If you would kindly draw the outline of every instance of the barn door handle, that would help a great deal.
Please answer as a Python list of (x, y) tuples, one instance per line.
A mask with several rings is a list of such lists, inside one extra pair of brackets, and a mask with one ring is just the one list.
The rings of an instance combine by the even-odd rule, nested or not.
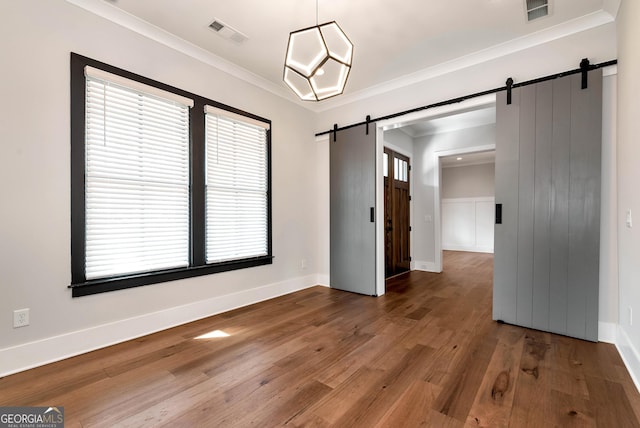
[(370, 222), (375, 222), (375, 212), (374, 207), (370, 207)]
[(495, 207), (495, 223), (498, 224), (502, 224), (502, 204), (496, 204)]

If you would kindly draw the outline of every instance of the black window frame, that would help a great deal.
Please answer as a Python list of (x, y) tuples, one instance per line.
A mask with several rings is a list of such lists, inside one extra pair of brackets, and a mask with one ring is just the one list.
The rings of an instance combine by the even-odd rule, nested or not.
[[(263, 265), (272, 264), (272, 207), (271, 144), (272, 124), (270, 120), (125, 70), (75, 53), (71, 52), (70, 62), (71, 178), (71, 283), (72, 297), (77, 297), (188, 278)], [(190, 184), (189, 267), (162, 270), (87, 280), (85, 273), (86, 240), (85, 195), (85, 109), (86, 89), (85, 66), (90, 66), (116, 75), (170, 92), (193, 100), (195, 105), (189, 110), (189, 164)], [(236, 114), (267, 123), (269, 127), (266, 132), (267, 159), (267, 255), (207, 264), (205, 250), (205, 173), (206, 169), (205, 112), (205, 105), (216, 107)]]

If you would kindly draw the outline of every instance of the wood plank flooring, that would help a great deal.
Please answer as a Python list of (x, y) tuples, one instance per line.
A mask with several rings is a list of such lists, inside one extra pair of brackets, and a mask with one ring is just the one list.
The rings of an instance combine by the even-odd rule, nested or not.
[[(493, 322), (491, 318), (492, 290), (492, 255), (446, 251), (444, 274), (414, 272), (389, 280), (385, 297), (373, 298), (320, 287), (315, 287), (59, 362), (0, 379), (0, 405), (65, 406), (66, 427), (268, 427), (272, 426), (311, 427), (640, 427), (640, 397), (613, 345), (588, 342)], [(225, 332), (228, 337), (196, 338), (212, 331)]]

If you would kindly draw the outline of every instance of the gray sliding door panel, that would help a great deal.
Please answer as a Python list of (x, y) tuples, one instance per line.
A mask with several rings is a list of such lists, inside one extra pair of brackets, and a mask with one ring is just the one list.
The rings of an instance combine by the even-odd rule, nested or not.
[(337, 132), (336, 141), (330, 135), (330, 284), (332, 288), (368, 295), (376, 295), (375, 222), (371, 222), (371, 208), (375, 208), (375, 125), (369, 128), (374, 130), (366, 135), (366, 127), (364, 125)]
[(534, 244), (533, 257), (532, 328), (549, 331), (550, 305), (550, 220), (552, 140), (553, 108), (553, 83), (549, 81), (536, 85), (536, 123), (534, 203)]
[(532, 326), (533, 276), (534, 226), (534, 186), (536, 135), (536, 86), (531, 85), (519, 89), (520, 93), (520, 131), (519, 170), (518, 181), (512, 185), (518, 185), (518, 209), (519, 213), (517, 247), (518, 262), (517, 269), (517, 325)]
[[(597, 340), (599, 261), (600, 190), (601, 146), (602, 87), (601, 70), (590, 73), (589, 90), (582, 90), (580, 76), (576, 75), (572, 77), (571, 142), (569, 219), (568, 302), (568, 315), (567, 334), (592, 340)], [(595, 229), (599, 233), (592, 233)]]
[(495, 185), (495, 202), (502, 205), (502, 224), (496, 224), (494, 228), (494, 290), (493, 319), (516, 324), (517, 288), (513, 285), (517, 284), (517, 245), (518, 223), (518, 195), (519, 143), (519, 121), (520, 117), (519, 98), (519, 91), (515, 90), (512, 95), (512, 101), (511, 105), (506, 105), (506, 93), (501, 92), (496, 95), (496, 108), (498, 120), (496, 124)]
[(552, 185), (551, 192), (550, 259), (550, 308), (549, 331), (564, 334), (567, 330), (568, 278), (568, 265), (569, 243), (568, 237), (569, 225), (569, 183), (570, 171), (568, 166), (570, 162), (571, 115), (571, 79), (555, 79), (553, 83), (553, 126), (551, 172)]
[(602, 70), (589, 71), (588, 88), (582, 90), (580, 74), (513, 89), (513, 104), (507, 106), (505, 94), (497, 95), (496, 150), (496, 203), (503, 203), (503, 224), (495, 225), (494, 284), (494, 319), (523, 326), (594, 341), (598, 338), (599, 255), (601, 163)]

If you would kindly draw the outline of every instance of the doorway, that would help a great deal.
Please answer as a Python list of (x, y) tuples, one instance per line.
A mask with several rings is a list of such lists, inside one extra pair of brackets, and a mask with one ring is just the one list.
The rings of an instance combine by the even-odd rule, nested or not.
[(385, 279), (409, 271), (411, 259), (410, 252), (410, 158), (393, 150), (388, 147), (384, 147), (383, 160), (384, 194), (385, 268)]
[(442, 244), (443, 250), (490, 253), (494, 253), (494, 222), (495, 200), (495, 151), (488, 151), (461, 155), (457, 155), (441, 158), (441, 170), (442, 180), (441, 184)]
[[(492, 137), (489, 144), (485, 139), (470, 141), (462, 146), (454, 142), (447, 142), (433, 146), (417, 153), (411, 150), (410, 160), (412, 164), (410, 189), (412, 197), (410, 213), (411, 220), (409, 232), (410, 237), (407, 241), (410, 248), (410, 270), (419, 270), (431, 272), (442, 272), (442, 263), (440, 197), (439, 189), (441, 177), (439, 171), (439, 157), (458, 153), (486, 151), (495, 149), (494, 141)], [(385, 226), (385, 184), (383, 175), (386, 141), (384, 132), (397, 129), (410, 136), (415, 143), (422, 133), (430, 133), (436, 120), (443, 119), (439, 125), (450, 127), (452, 122), (459, 122), (460, 114), (495, 107), (495, 95), (491, 94), (463, 101), (457, 104), (451, 104), (409, 114), (376, 123), (377, 142), (376, 147), (377, 178), (376, 189), (376, 218), (384, 219), (376, 224), (376, 274), (378, 295), (385, 294), (385, 267), (388, 263), (386, 259)], [(402, 145), (397, 145), (402, 151), (406, 148)], [(482, 122), (474, 125), (479, 126), (486, 123)], [(395, 150), (395, 144), (389, 148)], [(424, 124), (421, 130), (419, 124)]]
[[(385, 295), (385, 227), (383, 163), (384, 155), (384, 135), (387, 130), (400, 128), (415, 123), (440, 117), (454, 115), (462, 112), (484, 108), (495, 105), (495, 95), (491, 94), (485, 96), (473, 98), (454, 105), (449, 105), (412, 113), (399, 117), (376, 122), (372, 140), (369, 146), (374, 147), (375, 181), (375, 202), (367, 207), (366, 213), (375, 227), (374, 264), (374, 277), (366, 282), (375, 284), (375, 296)], [(415, 204), (409, 215), (421, 220), (417, 223), (424, 223), (432, 231), (422, 234), (414, 235), (414, 239), (408, 240), (409, 246), (415, 247), (408, 253), (415, 259), (416, 236), (428, 253), (434, 254), (440, 264), (440, 270), (435, 269), (435, 264), (427, 258), (422, 262), (411, 260), (411, 269), (435, 272), (441, 271), (442, 259), (440, 233), (439, 193), (434, 194), (434, 186), (436, 193), (440, 178), (438, 173), (433, 174), (429, 171), (438, 171), (438, 164), (431, 166), (432, 153), (424, 153), (418, 157), (411, 157), (414, 162), (429, 163), (428, 171), (415, 171), (420, 178), (420, 184), (428, 190), (420, 197), (425, 205), (438, 204), (434, 214), (432, 207), (425, 213), (422, 206), (416, 208)], [(326, 284), (332, 283), (336, 276), (331, 274), (335, 267), (344, 263), (338, 256), (338, 252), (330, 250), (336, 240), (330, 238), (328, 243), (329, 275), (326, 279)], [(325, 134), (315, 141), (325, 143), (328, 153), (336, 135)], [(327, 201), (327, 214), (330, 214), (331, 199), (329, 190), (326, 195)], [(326, 166), (329, 177), (336, 177), (331, 173), (330, 156), (327, 156), (328, 164)], [(495, 147), (481, 147), (476, 147), (476, 151), (489, 150)], [(358, 132), (367, 135), (366, 128)], [(342, 189), (349, 189), (349, 186), (337, 186)], [(415, 225), (410, 233), (416, 234)], [(437, 223), (439, 227), (432, 227)]]

